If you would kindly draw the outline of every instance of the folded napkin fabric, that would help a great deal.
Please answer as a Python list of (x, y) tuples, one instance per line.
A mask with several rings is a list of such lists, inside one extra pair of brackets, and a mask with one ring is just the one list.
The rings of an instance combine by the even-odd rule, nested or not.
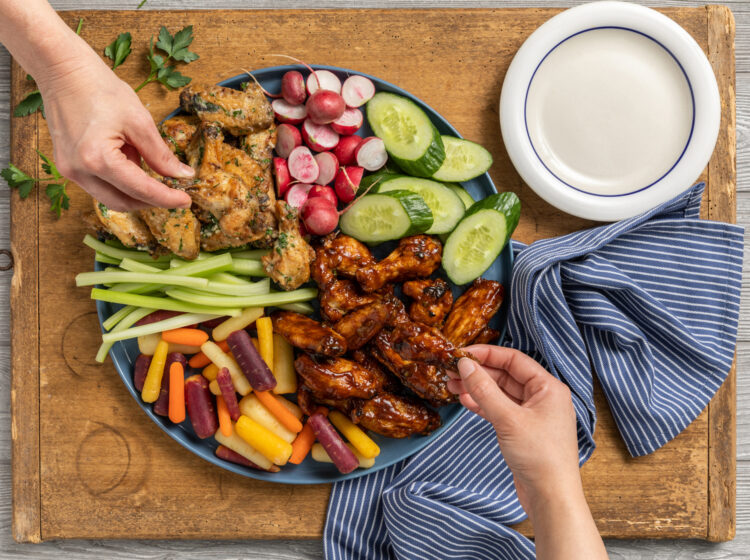
[[(516, 256), (511, 289), (507, 344), (532, 356), (571, 388), (578, 426), (580, 464), (586, 462), (595, 449), (593, 434), (596, 420), (592, 374), (597, 376), (628, 451), (634, 456), (649, 454), (677, 436), (704, 408), (725, 379), (733, 360), (739, 314), (743, 244), (743, 227), (698, 219), (704, 184), (698, 184), (668, 203), (633, 218), (556, 238), (538, 241), (528, 246), (514, 242)], [(330, 560), (375, 559), (534, 559), (533, 543), (507, 526), (526, 518), (515, 494), (512, 476), (501, 455), (491, 425), (466, 411), (453, 426), (415, 456), (368, 476), (335, 484), (330, 501), (324, 539), (326, 557)]]

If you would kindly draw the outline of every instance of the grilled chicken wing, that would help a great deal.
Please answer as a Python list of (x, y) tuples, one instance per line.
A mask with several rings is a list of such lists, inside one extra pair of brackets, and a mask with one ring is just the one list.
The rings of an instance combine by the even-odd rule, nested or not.
[(358, 289), (354, 281), (343, 279), (341, 280), (336, 280), (320, 290), (319, 295), (320, 308), (323, 316), (328, 321), (335, 322), (339, 320), (347, 313), (356, 308), (378, 301), (380, 297), (374, 294), (362, 294)]
[(163, 122), (159, 127), (160, 132), (165, 142), (175, 154), (184, 161), (186, 149), (198, 129), (199, 119), (193, 115), (179, 115)]
[(155, 245), (155, 240), (146, 224), (142, 221), (136, 212), (121, 212), (112, 210), (108, 208), (103, 204), (93, 199), (94, 213), (105, 230), (113, 235), (127, 247), (142, 249), (152, 249)]
[(417, 400), (387, 392), (383, 392), (368, 400), (355, 400), (350, 413), (352, 421), (373, 432), (392, 438), (404, 438), (416, 434), (427, 435), (442, 425), (439, 415)]
[(149, 208), (138, 212), (139, 216), (148, 227), (158, 243), (165, 247), (178, 256), (190, 260), (197, 258), (200, 251), (200, 238), (201, 226), (191, 210), (187, 209), (175, 209)]
[(453, 296), (449, 285), (443, 280), (438, 278), (434, 280), (428, 279), (422, 279), (405, 282), (402, 287), (404, 294), (414, 300), (409, 309), (409, 315), (412, 320), (431, 326), (440, 326), (453, 305)]
[(315, 256), (315, 252), (300, 234), (297, 209), (290, 207), (286, 202), (281, 201), (277, 203), (277, 212), (280, 229), (278, 236), (270, 253), (261, 258), (264, 269), (271, 279), (279, 285), (283, 290), (292, 290), (307, 282), (310, 277), (310, 264)]
[(436, 270), (441, 261), (442, 247), (439, 241), (432, 237), (425, 235), (417, 235), (402, 239), (392, 253), (376, 264), (359, 268), (356, 272), (356, 278), (365, 292), (371, 292), (381, 289), (386, 283), (426, 277)]
[(343, 355), (347, 349), (345, 339), (338, 333), (316, 321), (298, 313), (289, 311), (276, 311), (271, 316), (274, 331), (282, 336), (293, 346), (317, 354), (334, 357)]
[(362, 347), (380, 331), (387, 322), (389, 315), (389, 309), (385, 303), (381, 301), (377, 301), (355, 309), (350, 312), (341, 319), (332, 325), (333, 330), (343, 336), (346, 341), (349, 350), (354, 350)]
[(322, 290), (337, 278), (355, 278), (357, 270), (362, 267), (372, 267), (376, 262), (370, 251), (364, 244), (349, 236), (344, 235), (330, 234), (323, 239), (321, 243), (316, 249), (316, 257), (313, 264), (312, 273), (313, 278)]
[(390, 338), (394, 349), (406, 360), (419, 361), (456, 369), (458, 360), (463, 357), (471, 357), (468, 353), (456, 347), (436, 328), (414, 322), (398, 324), (393, 330)]
[(305, 384), (317, 399), (333, 399), (370, 398), (379, 393), (386, 380), (385, 376), (382, 371), (369, 368), (345, 358), (316, 358), (308, 354), (301, 354), (295, 361), (295, 368), (297, 372), (304, 380)]
[(503, 300), (503, 286), (499, 282), (478, 278), (456, 301), (454, 306), (448, 316), (442, 329), (445, 337), (458, 347), (462, 347), (472, 342), (488, 324), (489, 320), (498, 312)]
[(240, 137), (240, 148), (242, 149), (264, 169), (270, 169), (273, 156), (273, 151), (276, 145), (277, 137), (277, 128), (272, 125), (269, 128), (245, 135)]
[(474, 344), (489, 344), (496, 343), (500, 336), (500, 331), (493, 329), (489, 327), (486, 327), (469, 343)]
[(188, 112), (196, 114), (203, 122), (215, 122), (233, 135), (238, 136), (267, 129), (273, 124), (274, 114), (269, 102), (258, 84), (249, 83), (245, 91), (241, 91), (219, 86), (209, 85), (191, 85), (182, 90), (180, 97), (181, 107)]

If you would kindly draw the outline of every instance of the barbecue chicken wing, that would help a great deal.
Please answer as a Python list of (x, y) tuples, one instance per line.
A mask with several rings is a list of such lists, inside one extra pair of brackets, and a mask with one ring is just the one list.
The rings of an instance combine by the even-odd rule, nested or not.
[(343, 279), (333, 281), (319, 291), (319, 300), (321, 312), (324, 318), (329, 321), (334, 322), (338, 321), (347, 313), (355, 309), (364, 305), (370, 304), (379, 300), (379, 296), (375, 294), (362, 294), (357, 287), (356, 283), (350, 280)]
[(313, 278), (322, 290), (337, 278), (347, 278), (352, 279), (356, 277), (356, 273), (359, 268), (373, 266), (376, 262), (369, 250), (364, 244), (349, 236), (344, 235), (330, 234), (323, 239), (321, 243), (316, 249), (316, 255), (312, 270)]
[(449, 285), (443, 280), (439, 278), (434, 280), (428, 279), (411, 280), (403, 283), (402, 288), (404, 294), (413, 299), (409, 309), (409, 315), (412, 320), (428, 325), (439, 327), (450, 310), (453, 303), (453, 296)]
[(441, 261), (442, 247), (439, 241), (432, 237), (425, 235), (417, 235), (401, 239), (396, 249), (384, 259), (375, 264), (359, 268), (356, 272), (356, 278), (365, 292), (371, 292), (381, 289), (386, 283), (426, 277), (437, 269)]
[(219, 86), (200, 84), (189, 86), (183, 89), (180, 95), (180, 104), (185, 111), (195, 114), (203, 121), (216, 123), (233, 135), (238, 136), (267, 129), (273, 125), (274, 114), (269, 102), (259, 85), (252, 83), (248, 83), (246, 90), (241, 91)]
[(371, 398), (380, 392), (387, 379), (381, 370), (371, 368), (342, 357), (332, 358), (317, 358), (307, 354), (301, 354), (295, 361), (295, 368), (312, 394), (319, 402), (323, 399), (332, 399)]
[(485, 327), (471, 342), (471, 344), (489, 344), (496, 343), (500, 336), (500, 331), (493, 329), (489, 327)]
[(185, 152), (193, 137), (198, 130), (199, 120), (195, 115), (179, 115), (163, 122), (159, 127), (161, 135), (165, 142), (170, 148), (180, 159), (185, 160)]
[(416, 434), (427, 435), (442, 425), (439, 415), (417, 400), (387, 392), (382, 392), (369, 400), (356, 399), (349, 413), (352, 421), (373, 432), (392, 438), (404, 438)]
[(472, 342), (488, 324), (490, 320), (498, 311), (503, 301), (503, 286), (499, 282), (478, 278), (456, 301), (454, 306), (448, 316), (442, 329), (445, 337), (458, 347), (466, 346)]
[(390, 339), (394, 348), (404, 360), (419, 361), (455, 369), (459, 359), (463, 357), (471, 357), (468, 353), (456, 347), (436, 328), (411, 321), (398, 324), (390, 334)]
[(283, 201), (277, 201), (277, 213), (280, 230), (271, 251), (261, 258), (264, 269), (270, 278), (284, 290), (293, 290), (310, 280), (310, 266), (315, 254), (312, 248), (300, 234), (297, 210)]
[(289, 311), (276, 311), (271, 316), (274, 331), (285, 338), (291, 345), (306, 351), (327, 356), (335, 357), (343, 355), (347, 350), (345, 339), (338, 333), (316, 321), (298, 313)]
[(362, 347), (380, 331), (387, 322), (389, 315), (389, 310), (386, 304), (380, 300), (357, 308), (350, 312), (331, 326), (334, 330), (344, 337), (349, 350), (354, 350)]
[(96, 200), (93, 200), (94, 212), (104, 230), (115, 236), (124, 245), (129, 248), (146, 249), (152, 249), (156, 243), (154, 238), (146, 224), (140, 218), (136, 212), (121, 212), (112, 210)]

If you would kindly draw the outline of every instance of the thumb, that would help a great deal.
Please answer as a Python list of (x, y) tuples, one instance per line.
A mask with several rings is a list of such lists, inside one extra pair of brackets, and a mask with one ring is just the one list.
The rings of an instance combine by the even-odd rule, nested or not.
[(464, 388), (468, 394), (478, 406), (483, 416), (497, 428), (507, 423), (508, 419), (517, 412), (518, 405), (505, 395), (485, 369), (471, 358), (462, 358), (458, 363), (458, 370)]
[(138, 151), (150, 168), (159, 174), (168, 177), (186, 178), (193, 177), (195, 172), (193, 168), (181, 162), (169, 148), (162, 138), (155, 124), (149, 115), (148, 119), (137, 119), (128, 127), (128, 138), (130, 142)]

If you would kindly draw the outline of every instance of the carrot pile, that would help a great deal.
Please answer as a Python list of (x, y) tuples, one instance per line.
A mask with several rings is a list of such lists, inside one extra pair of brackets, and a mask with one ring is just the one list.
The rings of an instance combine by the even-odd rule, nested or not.
[(264, 315), (264, 308), (246, 308), (240, 315), (218, 322), (214, 320), (195, 326), (181, 327), (161, 332), (158, 339), (139, 340), (140, 355), (135, 363), (134, 384), (144, 402), (153, 403), (155, 413), (167, 417), (175, 424), (189, 420), (197, 436), (202, 439), (213, 437), (218, 444), (215, 456), (230, 462), (270, 472), (277, 472), (288, 463), (298, 465), (309, 455), (316, 461), (333, 463), (342, 473), (373, 466), (380, 449), (370, 437), (343, 414), (320, 407), (306, 420), (300, 407), (283, 395), (297, 393), (297, 377), (294, 367), (294, 350), (286, 340), (273, 332), (271, 319)]

